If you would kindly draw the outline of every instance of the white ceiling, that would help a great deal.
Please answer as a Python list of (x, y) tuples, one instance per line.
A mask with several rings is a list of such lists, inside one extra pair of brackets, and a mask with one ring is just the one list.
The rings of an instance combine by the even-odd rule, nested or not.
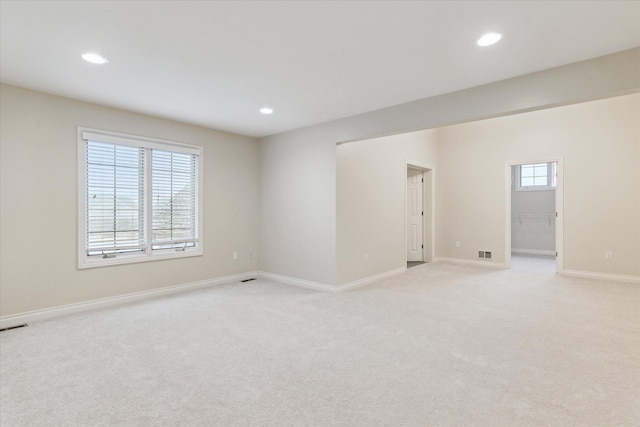
[[(0, 1), (0, 76), (1, 82), (251, 136), (264, 136), (441, 94), (640, 46), (640, 1), (360, 1), (270, 2), (168, 1)], [(477, 47), (475, 40), (486, 31), (503, 32), (502, 42), (487, 48)], [(85, 63), (79, 56), (90, 50), (106, 56), (110, 62), (102, 67)], [(258, 114), (258, 108), (269, 105), (276, 111), (271, 117)]]

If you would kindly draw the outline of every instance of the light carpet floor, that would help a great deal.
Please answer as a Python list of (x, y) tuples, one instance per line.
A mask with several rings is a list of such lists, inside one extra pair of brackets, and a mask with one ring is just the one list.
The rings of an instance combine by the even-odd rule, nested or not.
[(640, 425), (640, 286), (632, 284), (569, 278), (517, 269), (501, 271), (440, 263), (417, 266), (403, 274), (357, 290), (331, 295), (262, 280), (230, 284), (34, 323), (30, 327), (0, 332), (0, 423), (2, 427), (19, 426), (636, 426)]

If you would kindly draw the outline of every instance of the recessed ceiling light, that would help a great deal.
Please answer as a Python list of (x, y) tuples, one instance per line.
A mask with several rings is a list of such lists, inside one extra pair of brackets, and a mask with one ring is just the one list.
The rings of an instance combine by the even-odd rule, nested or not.
[(262, 114), (268, 115), (273, 113), (273, 109), (272, 109), (268, 107), (264, 107), (259, 110)]
[(105, 64), (109, 62), (107, 59), (100, 55), (96, 53), (94, 53), (88, 52), (90, 53), (86, 53), (81, 56), (85, 61), (95, 64), (102, 65), (100, 64)]
[(484, 35), (479, 39), (478, 38), (477, 44), (480, 46), (488, 46), (492, 45), (496, 43), (501, 39), (502, 35), (498, 33), (488, 33)]

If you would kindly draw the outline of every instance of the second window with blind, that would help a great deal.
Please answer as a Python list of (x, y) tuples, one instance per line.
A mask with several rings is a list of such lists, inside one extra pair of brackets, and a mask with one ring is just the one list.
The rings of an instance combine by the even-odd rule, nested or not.
[(199, 255), (203, 254), (203, 245), (200, 236), (202, 228), (201, 187), (202, 165), (202, 148), (178, 143), (96, 130), (79, 128), (78, 156), (79, 172), (79, 247), (78, 266), (82, 268)]

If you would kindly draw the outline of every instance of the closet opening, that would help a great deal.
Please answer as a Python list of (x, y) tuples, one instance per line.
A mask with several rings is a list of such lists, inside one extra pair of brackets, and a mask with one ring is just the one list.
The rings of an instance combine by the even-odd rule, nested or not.
[(560, 221), (562, 193), (561, 160), (546, 160), (544, 161), (519, 162), (508, 165), (507, 225), (505, 245), (506, 266), (513, 269), (544, 273), (553, 273), (561, 271), (561, 225)]

